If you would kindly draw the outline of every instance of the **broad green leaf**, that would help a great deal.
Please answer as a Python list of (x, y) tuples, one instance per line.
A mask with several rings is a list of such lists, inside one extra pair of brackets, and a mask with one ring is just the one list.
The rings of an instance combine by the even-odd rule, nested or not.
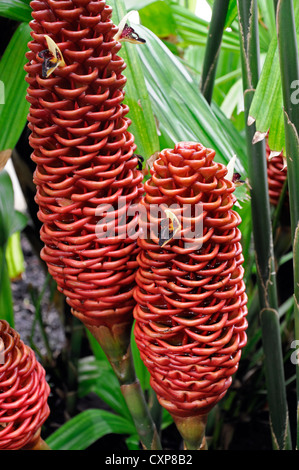
[[(205, 46), (209, 30), (209, 23), (197, 16), (194, 12), (194, 3), (190, 4), (189, 8), (177, 1), (169, 0), (142, 1), (126, 0), (127, 10), (138, 10), (140, 14), (142, 24), (161, 38), (165, 40), (169, 37), (178, 36), (179, 45), (185, 47), (192, 45), (198, 45)], [(231, 50), (239, 51), (239, 40), (238, 33), (234, 31), (225, 31), (223, 36), (222, 47)], [(228, 21), (232, 21), (236, 12), (233, 4)]]
[(95, 338), (86, 327), (86, 333), (89, 340), (90, 345), (93, 353), (96, 359), (100, 361), (103, 361), (110, 365), (106, 355), (96, 339)]
[[(227, 137), (225, 127), (214, 114), (186, 69), (182, 64), (154, 34), (142, 26), (134, 25), (136, 31), (147, 40), (146, 47), (138, 49), (140, 56), (148, 89), (151, 99), (153, 108), (161, 134), (161, 142), (169, 147), (180, 141), (192, 140), (199, 141), (205, 146), (216, 150), (216, 160), (226, 165), (235, 153), (238, 157), (237, 168), (245, 176), (245, 172), (247, 157), (245, 152), (239, 153), (240, 145), (237, 152), (232, 140)], [(222, 120), (227, 120), (223, 115)]]
[(128, 450), (140, 450), (140, 442), (139, 437), (136, 433), (136, 435), (132, 435), (130, 436), (125, 440), (128, 448)]
[(229, 6), (226, 18), (225, 27), (225, 29), (230, 27), (233, 22), (236, 18), (238, 14), (237, 1), (235, 0), (230, 0)]
[(0, 104), (0, 151), (8, 149), (13, 149), (18, 141), (26, 123), (29, 107), (29, 103), (25, 100), (26, 94), (27, 84), (25, 80), (25, 75), (24, 66), (27, 60), (25, 54), (28, 49), (27, 44), (30, 39), (30, 29), (29, 24), (21, 23), (14, 34), (0, 62), (0, 85), (4, 86), (5, 100), (4, 104)]
[(269, 136), (269, 145), (272, 150), (281, 152), (285, 148), (284, 135), (284, 121), (282, 109), (282, 92), (280, 76), (279, 57), (277, 45), (277, 38), (273, 37), (269, 49), (259, 82), (249, 112), (250, 117), (256, 121), (256, 127), (258, 132), (265, 133), (270, 129)]
[[(235, 154), (240, 158), (241, 164), (243, 168), (242, 179), (246, 179), (248, 169), (246, 140), (244, 138), (242, 133), (238, 131), (230, 119), (228, 120), (216, 103), (212, 103), (211, 108), (213, 112), (217, 118), (222, 129), (225, 133), (227, 139), (234, 150)], [(243, 123), (245, 118), (242, 115)]]
[(236, 108), (238, 113), (244, 109), (243, 90), (242, 82), (242, 78), (239, 78), (232, 86), (226, 95), (221, 105), (221, 109), (226, 116), (229, 120)]
[[(283, 110), (283, 101), (280, 70), (279, 56), (276, 32), (274, 30), (274, 35), (269, 47), (257, 88), (249, 111), (250, 122), (255, 122), (256, 126), (257, 132), (265, 134), (269, 131), (269, 136), (268, 141), (270, 149), (275, 152), (283, 152), (285, 155), (285, 130)], [(295, 2), (294, 6), (298, 43), (299, 41), (299, 2)]]
[(110, 365), (105, 361), (101, 361), (97, 360), (93, 357), (87, 357), (80, 360), (79, 365), (79, 396), (81, 397), (86, 395), (91, 392), (95, 393), (118, 414), (131, 421), (131, 416), (128, 409), (120, 389), (120, 386), (116, 376)]
[[(209, 30), (209, 22), (206, 21), (200, 18), (194, 13), (170, 0), (165, 0), (170, 4), (173, 16), (177, 26), (177, 33), (181, 38), (181, 46), (192, 45), (201, 45), (205, 46)], [(222, 42), (222, 48), (239, 51), (239, 36), (237, 32), (231, 31), (224, 31)]]
[(158, 36), (164, 38), (173, 35), (176, 30), (176, 23), (173, 17), (171, 7), (165, 2), (159, 0), (147, 6), (139, 11), (140, 19), (142, 24), (143, 24)]
[(113, 414), (104, 410), (90, 409), (91, 410), (84, 411), (67, 422), (51, 435), (46, 441), (49, 446), (52, 450), (84, 450), (100, 438), (110, 433), (127, 435), (136, 434), (135, 425), (122, 417)]
[[(148, 94), (138, 53), (138, 50), (147, 46), (143, 44), (139, 45), (124, 43), (119, 54), (125, 61), (127, 65), (124, 75), (127, 77), (125, 102), (129, 107), (130, 111), (128, 115), (132, 122), (130, 130), (135, 137), (135, 142), (137, 146), (137, 153), (141, 154), (146, 161), (152, 155), (159, 150), (159, 143), (156, 126), (151, 105)], [(127, 14), (123, 0), (111, 0), (110, 3), (113, 8), (113, 19), (116, 24), (120, 24), (121, 19)]]
[(1, 16), (20, 22), (28, 22), (32, 20), (31, 13), (31, 9), (29, 5), (29, 1), (21, 0), (1, 0), (0, 5), (0, 16)]

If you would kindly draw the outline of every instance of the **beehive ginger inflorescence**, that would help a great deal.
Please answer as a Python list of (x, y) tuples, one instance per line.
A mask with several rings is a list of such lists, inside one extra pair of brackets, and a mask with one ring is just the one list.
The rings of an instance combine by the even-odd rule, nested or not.
[[(146, 214), (141, 223), (143, 235), (139, 240), (141, 251), (138, 257), (139, 267), (134, 294), (137, 304), (134, 311), (136, 322), (134, 333), (141, 356), (151, 375), (151, 383), (161, 403), (176, 419), (206, 415), (225, 394), (231, 384), (233, 374), (237, 371), (242, 349), (246, 344), (247, 312), (247, 299), (243, 277), (241, 235), (238, 225), (241, 221), (240, 216), (233, 209), (236, 199), (233, 194), (235, 187), (233, 182), (226, 179), (227, 167), (214, 161), (215, 152), (195, 142), (180, 142), (172, 149), (163, 150), (153, 164), (150, 178), (145, 184), (145, 195), (142, 201)], [(168, 240), (161, 240), (161, 231), (168, 211), (170, 235)], [(152, 209), (154, 205), (166, 208), (163, 216), (163, 209), (155, 213)], [(174, 236), (174, 220), (178, 221), (178, 230)], [(201, 232), (196, 231), (195, 224), (201, 221)], [(194, 209), (197, 205), (201, 208), (197, 215)], [(169, 207), (175, 217), (169, 217)], [(158, 232), (154, 230), (158, 223)], [(191, 207), (193, 211), (185, 212)]]

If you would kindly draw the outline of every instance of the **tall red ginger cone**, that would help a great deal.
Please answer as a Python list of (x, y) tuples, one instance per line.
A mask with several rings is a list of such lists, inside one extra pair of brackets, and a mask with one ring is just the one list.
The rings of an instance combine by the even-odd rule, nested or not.
[[(241, 235), (238, 226), (241, 221), (239, 216), (232, 208), (236, 200), (234, 194), (235, 184), (225, 178), (228, 171), (222, 164), (214, 162), (215, 152), (193, 142), (177, 143), (174, 150), (166, 149), (160, 153), (151, 170), (151, 177), (145, 184), (145, 195), (142, 201), (146, 213), (141, 217), (141, 228), (143, 233), (139, 240), (141, 251), (138, 257), (139, 267), (134, 294), (137, 304), (134, 311), (136, 321), (134, 333), (141, 356), (151, 375), (151, 383), (161, 405), (167, 409), (173, 417), (185, 441), (187, 448), (201, 448), (208, 413), (225, 394), (232, 382), (232, 376), (237, 371), (242, 349), (246, 345), (247, 311), (247, 299), (243, 277)], [(169, 219), (169, 237), (163, 235), (166, 219)], [(200, 232), (195, 228), (201, 221)], [(160, 207), (160, 211), (153, 210), (154, 206)]]
[(0, 319), (0, 450), (18, 450), (22, 449), (39, 450), (47, 448), (41, 438), (41, 428), (48, 417), (50, 411), (47, 402), (50, 390), (49, 386), (45, 378), (45, 371), (36, 359), (33, 351), (21, 341), (19, 334), (13, 329), (9, 325), (6, 321)]
[[(102, 0), (33, 0), (31, 4), (33, 20), (30, 24), (32, 40), (29, 44), (28, 61), (26, 66), (30, 109), (28, 120), (31, 131), (30, 144), (33, 149), (32, 159), (37, 164), (34, 179), (37, 189), (36, 200), (39, 206), (38, 216), (42, 223), (41, 236), (44, 246), (41, 255), (57, 284), (60, 291), (64, 293), (73, 312), (95, 335), (111, 360), (121, 380), (125, 380), (120, 369), (128, 348), (134, 308), (133, 291), (137, 261), (138, 246), (136, 240), (130, 238), (128, 232), (135, 219), (126, 216), (126, 210), (138, 202), (143, 191), (142, 174), (138, 169), (138, 159), (134, 154), (136, 147), (133, 136), (129, 131), (130, 120), (126, 116), (129, 110), (123, 103), (126, 78), (121, 74), (126, 65), (117, 54), (121, 46), (114, 38), (118, 30), (111, 20), (112, 9)], [(115, 221), (113, 228), (106, 215), (107, 211)]]
[[(129, 131), (128, 106), (123, 104), (126, 79), (122, 74), (126, 64), (118, 55), (121, 45), (117, 38), (123, 35), (111, 20), (112, 9), (102, 0), (35, 0), (31, 2), (33, 20), (30, 24), (32, 29), (32, 40), (29, 44), (28, 62), (26, 66), (28, 87), (30, 140), (33, 150), (32, 159), (37, 164), (34, 179), (37, 189), (36, 200), (39, 206), (38, 216), (42, 223), (41, 236), (44, 246), (41, 255), (60, 290), (65, 295), (74, 315), (78, 317), (94, 335), (105, 352), (117, 376), (143, 446), (147, 448), (160, 448), (159, 439), (135, 373), (130, 348), (130, 340), (134, 304), (133, 294), (139, 249), (134, 231), (138, 221), (133, 209), (143, 193), (143, 174), (138, 170), (139, 162), (134, 153), (136, 147), (133, 136)], [(136, 41), (136, 33), (125, 27), (126, 38)]]

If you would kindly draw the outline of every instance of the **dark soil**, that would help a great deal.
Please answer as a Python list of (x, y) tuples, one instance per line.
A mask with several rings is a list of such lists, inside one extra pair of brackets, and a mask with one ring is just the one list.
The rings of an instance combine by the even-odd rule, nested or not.
[(37, 348), (44, 356), (47, 352), (38, 322), (34, 325), (34, 320), (36, 313), (36, 306), (33, 299), (34, 295), (40, 295), (47, 284), (45, 292), (42, 297), (41, 306), (41, 310), (43, 322), (53, 355), (57, 356), (63, 348), (65, 343), (65, 336), (63, 326), (61, 320), (57, 311), (50, 301), (50, 287), (44, 270), (38, 257), (33, 253), (31, 245), (25, 237), (22, 237), (22, 246), (25, 262), (25, 271), (22, 278), (12, 283), (12, 289), (14, 305), (15, 321), (15, 328), (19, 333), (23, 341), (35, 349)]

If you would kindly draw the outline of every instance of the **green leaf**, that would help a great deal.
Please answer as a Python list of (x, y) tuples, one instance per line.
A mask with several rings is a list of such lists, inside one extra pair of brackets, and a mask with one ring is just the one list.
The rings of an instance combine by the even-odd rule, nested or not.
[[(258, 84), (249, 112), (251, 122), (255, 122), (257, 131), (264, 134), (269, 131), (269, 136), (268, 143), (272, 151), (286, 153), (285, 146), (285, 131), (283, 109), (283, 101), (279, 57), (278, 46), (276, 33), (274, 29), (274, 35), (271, 41)], [(299, 42), (299, 2), (295, 2), (294, 5), (297, 34), (297, 39)]]
[(9, 277), (13, 280), (19, 278), (24, 271), (25, 270), (23, 253), (21, 245), (21, 239), (20, 232), (18, 231), (13, 233), (8, 240), (6, 252), (6, 260), (8, 268)]
[[(245, 170), (247, 164), (247, 154), (241, 151), (242, 144), (235, 145), (232, 137), (231, 139), (225, 134), (232, 124), (226, 124), (228, 120), (223, 115), (220, 122), (199, 91), (198, 87), (183, 65), (154, 34), (141, 25), (133, 25), (137, 32), (147, 40), (146, 47), (138, 48), (146, 82), (161, 135), (161, 142), (169, 148), (179, 141), (200, 141), (203, 145), (216, 151), (216, 160), (226, 165), (235, 153), (238, 158), (237, 167), (239, 172), (246, 177)], [(239, 135), (239, 141), (244, 139)]]
[(136, 343), (133, 329), (132, 328), (131, 340), (131, 344), (132, 352), (134, 363), (136, 374), (140, 382), (140, 384), (143, 390), (149, 390), (150, 386), (150, 375), (146, 367), (141, 359), (139, 350)]
[(260, 16), (260, 23), (264, 23), (263, 24), (264, 29), (268, 32), (270, 41), (272, 38), (272, 34), (276, 34), (276, 29), (275, 12), (274, 1), (272, 0), (258, 0), (258, 5)]
[(14, 209), (14, 193), (12, 183), (9, 175), (5, 170), (0, 173), (0, 310), (1, 318), (7, 320), (12, 327), (14, 326), (14, 319), (13, 304), (10, 281), (9, 271), (6, 258), (7, 246), (9, 239), (14, 233), (22, 230), (27, 225), (27, 217)]
[[(181, 46), (192, 45), (204, 45), (205, 47), (209, 31), (209, 22), (206, 21), (198, 17), (197, 15), (186, 8), (177, 4), (171, 0), (167, 0), (171, 7), (173, 17), (176, 23), (177, 29), (177, 33), (181, 37)], [(239, 51), (239, 37), (237, 32), (233, 31), (224, 31), (222, 42), (222, 48), (237, 51)]]
[(3, 55), (0, 62), (0, 85), (4, 86), (5, 98), (5, 103), (0, 105), (0, 150), (13, 149), (18, 141), (21, 134), (25, 126), (29, 108), (29, 103), (25, 100), (26, 94), (27, 84), (25, 80), (25, 75), (24, 66), (26, 62), (25, 54), (28, 49), (27, 44), (30, 39), (30, 28), (28, 24), (23, 23), (19, 25)]
[(106, 355), (96, 339), (95, 338), (86, 327), (86, 332), (90, 345), (91, 348), (94, 355), (97, 360), (106, 362), (107, 365), (110, 365)]
[(127, 420), (104, 410), (91, 409), (82, 412), (64, 424), (46, 440), (47, 443), (52, 450), (84, 450), (89, 446), (102, 437), (110, 433), (127, 435), (136, 434), (135, 426)]
[(221, 109), (226, 116), (226, 117), (230, 119), (235, 109), (237, 109), (237, 113), (244, 109), (243, 93), (242, 82), (242, 78), (239, 78), (232, 86), (226, 95), (221, 105)]
[(167, 37), (173, 34), (176, 29), (176, 23), (172, 15), (172, 9), (166, 2), (162, 1), (156, 1), (143, 8), (139, 11), (141, 22), (144, 25), (158, 36), (162, 38)]
[(127, 10), (128, 11), (135, 10), (139, 10), (151, 4), (156, 2), (156, 0), (125, 0), (125, 6)]
[(32, 20), (31, 13), (31, 9), (29, 5), (29, 1), (19, 0), (1, 0), (0, 7), (0, 16), (1, 16), (20, 22), (28, 22)]
[(116, 412), (125, 418), (131, 421), (131, 416), (123, 396), (121, 392), (119, 383), (115, 374), (110, 365), (105, 361), (101, 361), (97, 360), (93, 357), (87, 357), (80, 360), (79, 365), (79, 396), (84, 396), (91, 392), (95, 393)]
[(229, 6), (226, 18), (225, 25), (225, 29), (230, 27), (233, 22), (236, 18), (238, 14), (238, 11), (237, 4), (236, 0), (230, 0)]
[(139, 437), (136, 433), (136, 435), (132, 435), (127, 438), (126, 441), (126, 445), (127, 443), (128, 450), (140, 450), (140, 442)]
[(12, 183), (9, 174), (5, 171), (0, 172), (0, 246), (3, 247), (7, 244), (9, 237), (15, 232), (23, 230), (27, 223), (27, 218), (25, 215), (14, 209), (14, 193)]
[(271, 42), (267, 56), (263, 67), (261, 76), (249, 111), (250, 117), (256, 121), (256, 127), (258, 132), (265, 133), (269, 132), (269, 145), (271, 150), (280, 152), (285, 150), (284, 120), (282, 108), (282, 92), (280, 74), (279, 57), (277, 45), (277, 39), (275, 36)]
[(6, 246), (2, 247), (0, 245), (0, 318), (8, 322), (13, 329), (14, 327), (14, 319), (13, 300), (12, 296), (11, 285), (6, 258), (5, 256)]
[[(137, 152), (143, 156), (145, 160), (159, 150), (159, 141), (155, 122), (150, 100), (148, 94), (138, 53), (138, 49), (146, 48), (146, 45), (137, 45), (124, 43), (120, 51), (119, 55), (126, 61), (127, 67), (124, 74), (127, 78), (125, 103), (129, 106), (130, 111), (128, 115), (132, 122), (130, 129), (135, 138), (135, 142), (137, 146)], [(110, 3), (113, 8), (113, 20), (116, 24), (120, 24), (121, 19), (127, 14), (123, 0), (111, 0)]]

